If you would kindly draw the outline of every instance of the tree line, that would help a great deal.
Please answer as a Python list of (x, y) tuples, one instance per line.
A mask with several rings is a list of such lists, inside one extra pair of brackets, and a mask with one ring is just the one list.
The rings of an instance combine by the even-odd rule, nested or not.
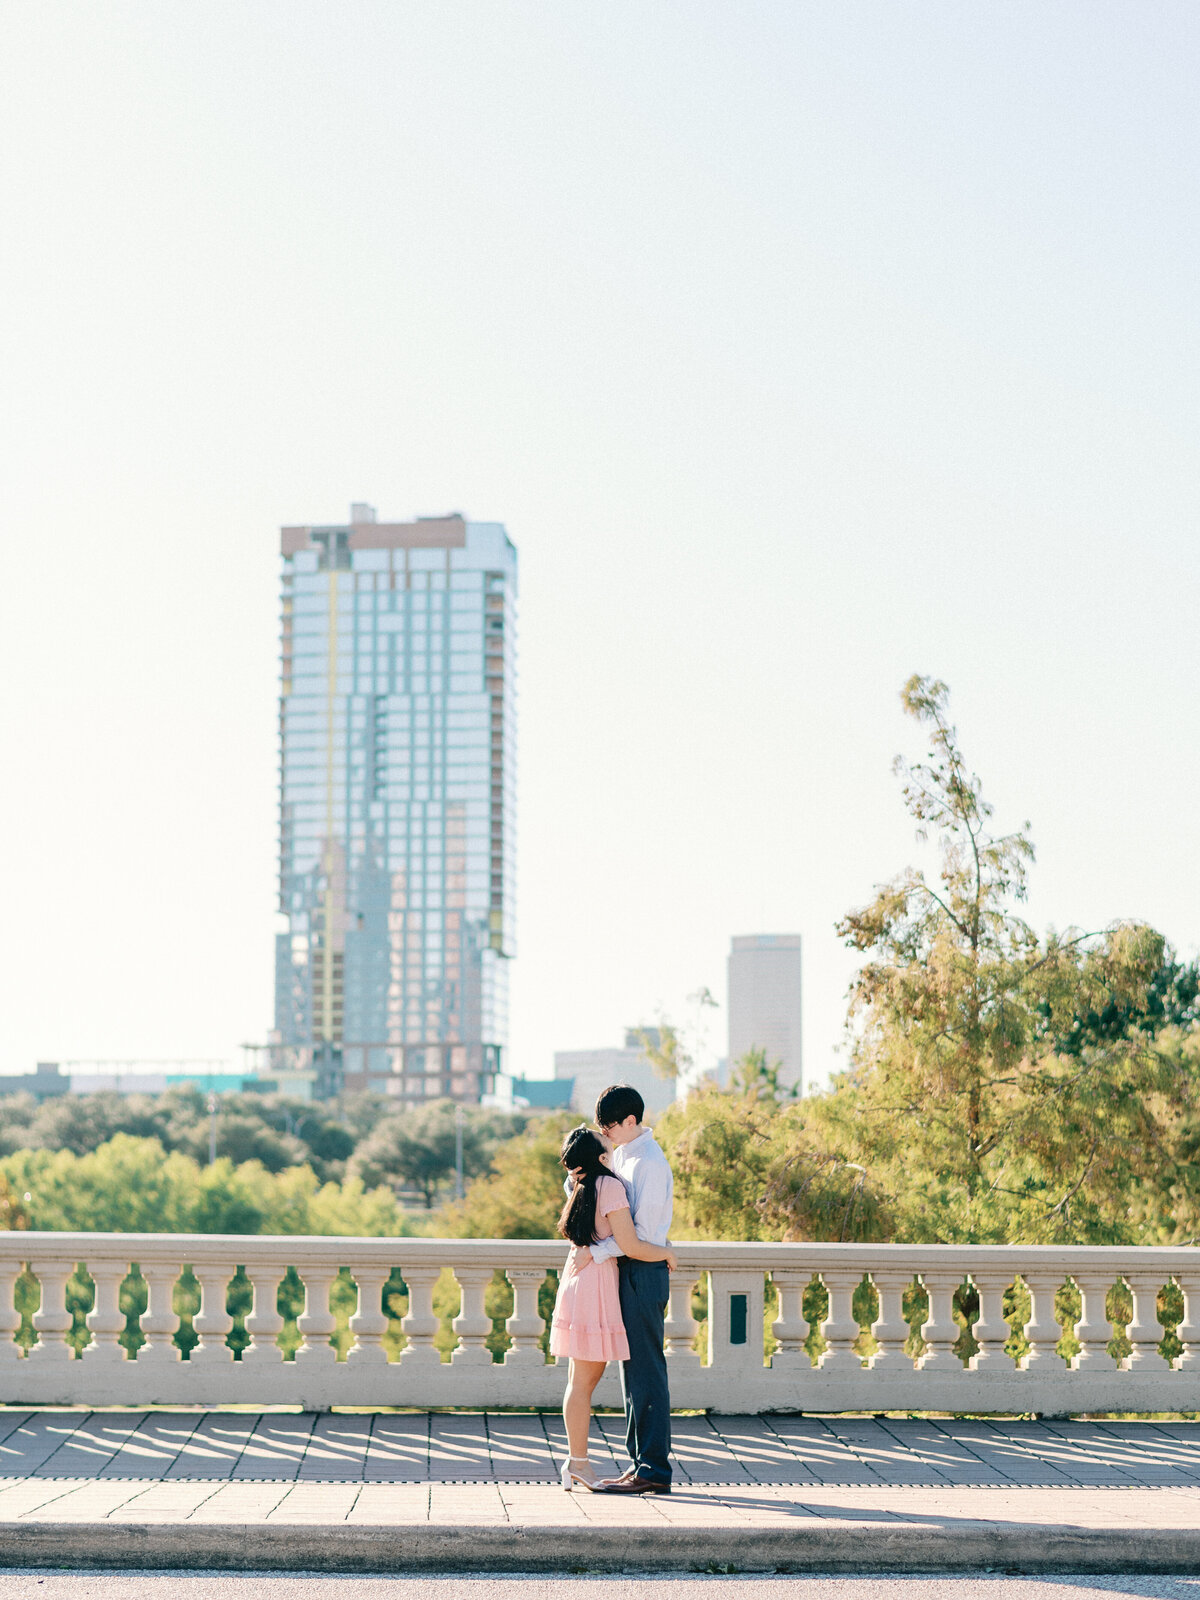
[[(455, 1182), (458, 1135), (455, 1107), (447, 1100), (398, 1111), (395, 1102), (379, 1094), (348, 1097), (338, 1108), (253, 1093), (223, 1095), (212, 1118), (204, 1094), (182, 1084), (159, 1095), (100, 1093), (56, 1097), (37, 1104), (28, 1094), (0, 1097), (0, 1173), (8, 1188), (0, 1197), (0, 1225), (133, 1231), (402, 1233), (405, 1229), (403, 1202), (417, 1201), (429, 1211)], [(464, 1179), (487, 1172), (494, 1149), (526, 1127), (528, 1115), (468, 1107), (460, 1115)], [(216, 1162), (210, 1162), (210, 1139), (215, 1142)]]

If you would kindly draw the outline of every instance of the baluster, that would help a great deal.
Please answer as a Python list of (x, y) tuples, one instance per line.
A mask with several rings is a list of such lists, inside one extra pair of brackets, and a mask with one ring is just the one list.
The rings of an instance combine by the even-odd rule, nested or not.
[(39, 1309), (31, 1318), (40, 1340), (30, 1352), (30, 1356), (45, 1361), (52, 1360), (57, 1361), (73, 1359), (73, 1351), (66, 1341), (66, 1334), (72, 1328), (73, 1319), (65, 1304), (65, 1287), (74, 1270), (74, 1264), (57, 1262), (44, 1267), (30, 1266), (40, 1281), (41, 1297)]
[(336, 1363), (337, 1353), (329, 1339), (336, 1330), (336, 1319), (330, 1309), (330, 1296), (332, 1285), (338, 1274), (337, 1266), (315, 1265), (311, 1267), (298, 1266), (305, 1289), (305, 1306), (296, 1323), (304, 1339), (295, 1356), (296, 1362), (306, 1365), (318, 1365)]
[(23, 1269), (23, 1262), (8, 1260), (0, 1263), (0, 1363), (9, 1363), (21, 1359), (21, 1349), (15, 1342), (14, 1336), (21, 1325), (21, 1316), (15, 1307), (15, 1285)]
[(961, 1280), (960, 1274), (950, 1270), (931, 1269), (920, 1274), (928, 1296), (927, 1320), (921, 1326), (921, 1334), (927, 1348), (920, 1362), (920, 1370), (933, 1372), (938, 1375), (961, 1372), (964, 1368), (953, 1348), (961, 1332), (953, 1316), (953, 1296)]
[(285, 1321), (277, 1309), (279, 1283), (286, 1269), (278, 1268), (246, 1268), (252, 1291), (252, 1306), (245, 1319), (245, 1329), (251, 1341), (242, 1351), (241, 1362), (272, 1365), (283, 1362), (283, 1352), (276, 1341)]
[(433, 1310), (433, 1291), (441, 1271), (438, 1266), (402, 1266), (403, 1277), (409, 1293), (409, 1309), (402, 1322), (402, 1327), (408, 1341), (400, 1360), (407, 1367), (440, 1365), (441, 1359), (433, 1339), (441, 1326)]
[(1108, 1316), (1106, 1302), (1112, 1286), (1112, 1277), (1083, 1272), (1074, 1274), (1082, 1299), (1081, 1320), (1076, 1324), (1075, 1335), (1081, 1347), (1076, 1360), (1077, 1369), (1085, 1369), (1089, 1372), (1111, 1372), (1118, 1369), (1118, 1364), (1107, 1348), (1113, 1332)]
[[(1080, 1302), (1080, 1308), (1079, 1317), (1083, 1315), (1083, 1295), (1076, 1277), (1073, 1273), (1067, 1275), (1063, 1283), (1070, 1286), (1079, 1294)], [(1063, 1338), (1078, 1338), (1076, 1331), (1079, 1318), (1061, 1325), (1061, 1334)], [(1079, 1351), (1072, 1355), (1062, 1358), (1068, 1371), (1077, 1371), (1080, 1364)]]
[(119, 1342), (120, 1336), (125, 1331), (126, 1320), (120, 1309), (120, 1289), (128, 1268), (120, 1263), (99, 1262), (89, 1267), (95, 1288), (94, 1308), (87, 1314), (86, 1323), (93, 1335), (92, 1342), (83, 1350), (83, 1358), (90, 1363), (108, 1364), (121, 1361), (125, 1358), (125, 1352)]
[(691, 1347), (699, 1326), (691, 1311), (692, 1290), (697, 1279), (695, 1274), (686, 1269), (670, 1276), (668, 1305), (664, 1328), (665, 1340), (665, 1352), (672, 1374), (701, 1369), (700, 1354)]
[(1058, 1272), (1031, 1270), (1021, 1274), (1031, 1298), (1030, 1321), (1025, 1325), (1024, 1334), (1029, 1347), (1021, 1363), (1022, 1370), (1030, 1370), (1040, 1362), (1044, 1363), (1056, 1355), (1055, 1347), (1061, 1335), (1061, 1329), (1054, 1316), (1054, 1301), (1061, 1281)]
[(977, 1272), (971, 1275), (979, 1298), (979, 1315), (972, 1329), (973, 1336), (980, 1348), (970, 1359), (969, 1368), (974, 1371), (985, 1370), (996, 1371), (1011, 1370), (1011, 1362), (1004, 1347), (1012, 1331), (1003, 1316), (1003, 1298), (1009, 1284), (992, 1276)]
[(390, 1274), (390, 1269), (362, 1268), (354, 1273), (358, 1289), (358, 1301), (356, 1310), (349, 1320), (350, 1331), (355, 1335), (355, 1342), (348, 1354), (347, 1361), (359, 1366), (387, 1366), (387, 1355), (382, 1340), (388, 1328), (388, 1319), (382, 1308), (383, 1288)]
[(493, 1364), (493, 1356), (485, 1341), (493, 1330), (492, 1320), (485, 1312), (485, 1296), (493, 1275), (493, 1268), (475, 1267), (454, 1267), (454, 1273), (461, 1290), (461, 1310), (452, 1322), (452, 1327), (461, 1342), (451, 1355), (451, 1364), (461, 1366), (488, 1366)]
[(771, 1369), (789, 1370), (810, 1370), (813, 1363), (805, 1346), (810, 1330), (803, 1313), (803, 1296), (811, 1280), (811, 1273), (798, 1269), (779, 1269), (772, 1271), (771, 1277), (778, 1294), (779, 1314), (771, 1326), (772, 1333), (779, 1344), (771, 1359)]
[(879, 1300), (879, 1316), (871, 1329), (880, 1347), (872, 1360), (872, 1369), (881, 1364), (889, 1373), (913, 1369), (913, 1357), (904, 1349), (912, 1330), (903, 1313), (903, 1298), (912, 1281), (912, 1274), (897, 1270), (880, 1269), (870, 1272)]
[(539, 1342), (543, 1333), (544, 1323), (538, 1309), (538, 1294), (547, 1273), (542, 1267), (526, 1268), (507, 1268), (507, 1277), (514, 1290), (514, 1313), (506, 1320), (506, 1328), (512, 1339), (512, 1345), (506, 1353), (504, 1365), (511, 1367), (544, 1365), (544, 1356)]
[(862, 1331), (852, 1310), (853, 1296), (861, 1281), (861, 1272), (822, 1269), (821, 1276), (828, 1293), (828, 1311), (821, 1330), (827, 1342), (820, 1363), (821, 1371), (849, 1372), (861, 1370), (861, 1358), (852, 1347)]
[(232, 1362), (233, 1352), (224, 1340), (233, 1326), (233, 1319), (227, 1309), (228, 1284), (236, 1272), (236, 1264), (193, 1263), (193, 1272), (201, 1290), (201, 1306), (193, 1321), (194, 1330), (200, 1335), (200, 1342), (191, 1350), (190, 1361)]
[(1183, 1317), (1176, 1329), (1176, 1336), (1182, 1344), (1184, 1348), (1173, 1364), (1175, 1369), (1194, 1366), (1196, 1359), (1195, 1343), (1197, 1328), (1191, 1317), (1192, 1297), (1182, 1276), (1176, 1272), (1173, 1278), (1182, 1296), (1184, 1305)]
[(1134, 1270), (1123, 1274), (1132, 1292), (1134, 1307), (1132, 1321), (1127, 1329), (1127, 1335), (1133, 1347), (1128, 1364), (1132, 1368), (1153, 1359), (1161, 1361), (1161, 1355), (1157, 1347), (1163, 1336), (1163, 1329), (1157, 1319), (1157, 1299), (1161, 1284), (1161, 1274), (1157, 1271)]
[(140, 1271), (147, 1286), (148, 1301), (147, 1309), (140, 1317), (140, 1329), (147, 1341), (138, 1350), (136, 1359), (140, 1362), (177, 1362), (180, 1358), (180, 1352), (174, 1342), (174, 1335), (179, 1325), (179, 1319), (173, 1308), (173, 1292), (182, 1267), (178, 1264), (153, 1264), (141, 1265)]

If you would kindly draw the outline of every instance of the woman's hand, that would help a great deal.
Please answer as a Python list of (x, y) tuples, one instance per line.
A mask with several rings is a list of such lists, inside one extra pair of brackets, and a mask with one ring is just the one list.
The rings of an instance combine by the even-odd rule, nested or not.
[(669, 1249), (664, 1258), (669, 1270), (669, 1273), (673, 1274), (677, 1272), (678, 1268), (677, 1258), (673, 1250)]

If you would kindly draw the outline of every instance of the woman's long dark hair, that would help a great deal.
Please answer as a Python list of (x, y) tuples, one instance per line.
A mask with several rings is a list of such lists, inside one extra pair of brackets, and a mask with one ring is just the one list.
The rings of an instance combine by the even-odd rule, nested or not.
[(600, 1161), (606, 1150), (599, 1137), (585, 1126), (581, 1125), (566, 1134), (559, 1159), (566, 1170), (582, 1169), (584, 1176), (576, 1181), (558, 1222), (558, 1234), (579, 1246), (587, 1246), (597, 1241), (596, 1227), (597, 1184), (602, 1177), (611, 1175), (610, 1170)]

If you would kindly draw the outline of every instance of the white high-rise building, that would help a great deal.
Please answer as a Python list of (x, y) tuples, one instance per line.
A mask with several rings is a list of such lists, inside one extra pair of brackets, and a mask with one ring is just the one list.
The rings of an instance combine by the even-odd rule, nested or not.
[(277, 937), (275, 1029), (269, 1052), (274, 1069), (308, 1072), (319, 1096), (370, 1089), (409, 1102), (444, 1096), (473, 1102), (492, 1089), (507, 1039), (507, 971), (515, 946), (514, 890), (517, 553), (502, 524), (467, 521), (458, 513), (406, 522), (381, 523), (370, 506), (357, 504), (344, 525), (286, 527), (282, 531), (279, 907), (288, 924)]
[(731, 1067), (751, 1049), (764, 1049), (769, 1064), (781, 1063), (780, 1082), (802, 1091), (802, 942), (799, 934), (760, 934), (734, 937), (728, 961), (728, 1056)]

